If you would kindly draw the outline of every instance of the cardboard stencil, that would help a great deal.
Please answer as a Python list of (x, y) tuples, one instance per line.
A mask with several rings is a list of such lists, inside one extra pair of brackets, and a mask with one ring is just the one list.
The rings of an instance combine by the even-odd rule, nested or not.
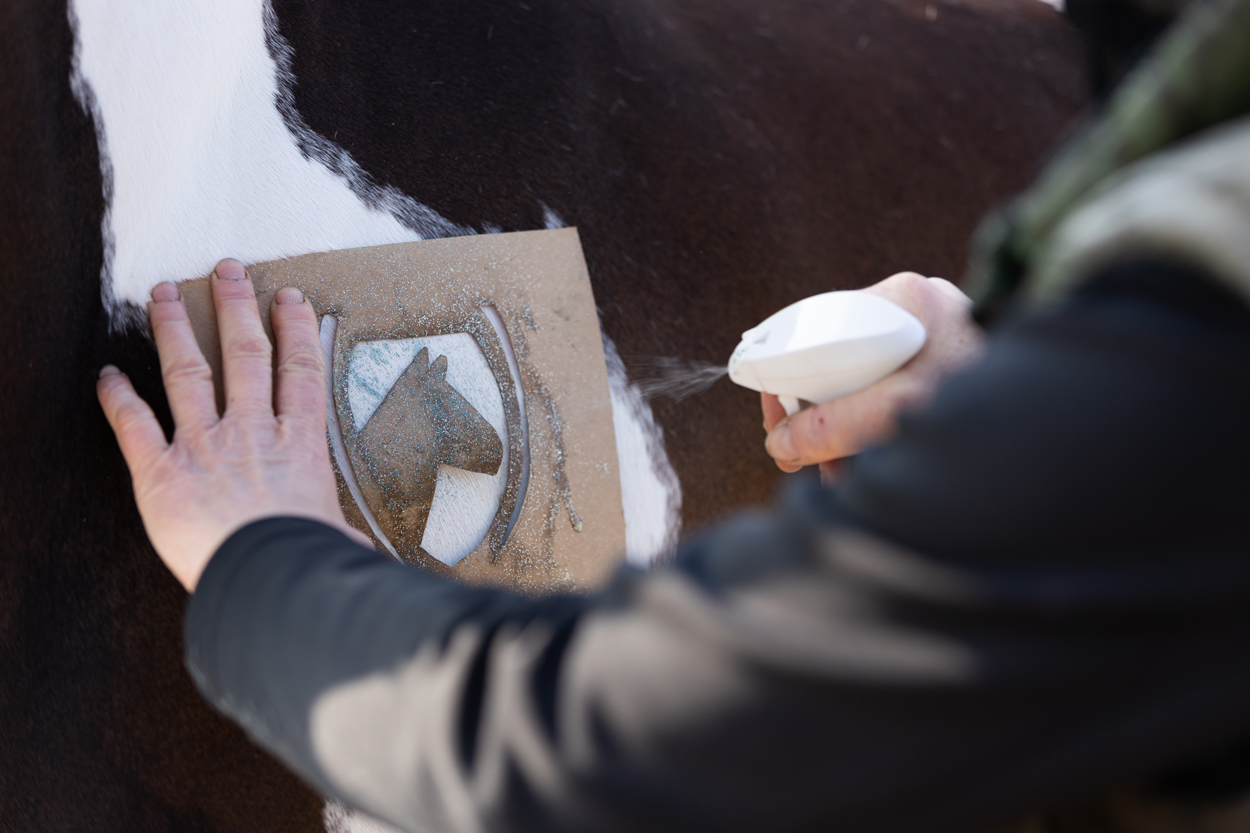
[[(318, 315), (328, 372), (328, 436), (347, 520), (400, 560), (470, 582), (503, 585), (526, 591), (591, 588), (602, 582), (624, 557), (624, 524), (607, 374), (597, 313), (576, 229), (453, 238), (315, 254), (247, 266), (271, 340), (268, 312), (275, 293), (287, 285), (301, 289)], [(208, 279), (180, 284), (200, 346), (212, 367), (221, 403), (220, 347)]]

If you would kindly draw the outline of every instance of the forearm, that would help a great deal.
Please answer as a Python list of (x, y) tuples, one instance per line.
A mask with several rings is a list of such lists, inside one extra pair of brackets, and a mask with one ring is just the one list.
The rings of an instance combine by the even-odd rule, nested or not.
[[(821, 492), (807, 491), (790, 499), (777, 517), (738, 521), (685, 552), (682, 568), (648, 578), (626, 575), (609, 598), (586, 601), (584, 611), (446, 585), (402, 588), (409, 571), (366, 553), (331, 552), (352, 545), (286, 538), (280, 546), (302, 546), (302, 557), (286, 558), (244, 541), (237, 556), (210, 565), (188, 620), (188, 654), (198, 682), (215, 703), (324, 792), (409, 829), (594, 830), (971, 830), (1024, 813), (1072, 791), (1147, 775), (1243, 732), (1250, 681), (1241, 646), (1250, 643), (1243, 602), (1249, 595), (1245, 568), (1233, 563), (1196, 588), (1183, 569), (1156, 575), (1145, 596), (1088, 594), (1090, 569), (1078, 564), (1046, 570), (970, 567), (897, 547), (842, 523)], [(1149, 575), (1125, 563), (1106, 585), (1140, 589)], [(427, 617), (398, 597), (411, 592), (443, 612)], [(1105, 562), (1091, 572), (1107, 581)]]
[[(515, 627), (537, 618), (548, 624), (570, 620), (585, 602), (573, 596), (536, 602), (504, 591), (468, 588), (400, 564), (354, 543), (331, 528), (307, 520), (273, 519), (249, 525), (230, 538), (210, 563), (187, 611), (185, 634), (188, 667), (206, 697), (323, 792), (381, 812), (377, 802), (356, 794), (332, 764), (416, 775), (409, 768), (392, 767), (386, 756), (419, 753), (423, 764), (461, 755), (455, 720), (475, 697), (477, 661), (493, 631), (505, 620)], [(317, 713), (355, 685), (407, 663), (419, 669), (401, 704), (367, 706), (376, 722), (357, 729), (382, 732), (383, 737), (358, 737), (362, 745), (349, 754), (335, 748), (335, 738), (318, 733)], [(418, 725), (425, 717), (436, 730), (432, 735)], [(412, 780), (401, 791), (408, 794), (419, 779)]]

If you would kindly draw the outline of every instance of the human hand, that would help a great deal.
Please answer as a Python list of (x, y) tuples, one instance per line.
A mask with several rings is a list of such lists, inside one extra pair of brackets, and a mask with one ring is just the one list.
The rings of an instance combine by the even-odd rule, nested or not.
[(927, 332), (926, 344), (910, 361), (893, 374), (858, 393), (808, 408), (789, 417), (775, 395), (761, 394), (765, 430), (769, 432), (765, 448), (783, 471), (794, 472), (807, 465), (818, 464), (826, 482), (836, 473), (837, 459), (854, 454), (868, 445), (886, 439), (894, 430), (899, 410), (927, 403), (941, 378), (978, 357), (983, 349), (983, 335), (970, 316), (971, 302), (957, 287), (942, 278), (930, 278), (904, 271), (866, 289), (899, 305), (920, 319)]
[(369, 544), (364, 536), (347, 526), (340, 507), (326, 442), (324, 365), (315, 314), (298, 289), (284, 288), (275, 297), (270, 318), (277, 341), (276, 373), (272, 347), (261, 325), (253, 286), (239, 261), (222, 260), (210, 279), (220, 330), (226, 400), (225, 415), (218, 416), (211, 371), (196, 342), (181, 294), (168, 282), (154, 288), (148, 310), (176, 432), (169, 443), (151, 409), (117, 368), (107, 365), (101, 372), (96, 392), (130, 470), (138, 509), (157, 553), (178, 580), (192, 593), (213, 554), (233, 532), (252, 521), (275, 516), (299, 516), (324, 521)]

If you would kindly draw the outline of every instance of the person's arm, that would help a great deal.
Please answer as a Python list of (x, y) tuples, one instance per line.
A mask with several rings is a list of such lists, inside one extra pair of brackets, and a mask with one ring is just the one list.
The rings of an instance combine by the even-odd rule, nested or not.
[(1250, 734), (1250, 571), (1244, 515), (1250, 447), (1242, 424), (1250, 402), (1250, 314), (1193, 276), (1139, 267), (1127, 277), (1111, 275), (1062, 309), (1023, 321), (998, 335), (981, 363), (949, 381), (926, 411), (903, 419), (895, 442), (859, 455), (836, 490), (801, 489), (772, 513), (737, 520), (686, 546), (673, 569), (645, 575), (625, 569), (608, 591), (593, 597), (531, 600), (501, 591), (468, 588), (402, 567), (308, 521), (271, 519), (244, 526), (214, 556), (187, 613), (187, 661), (206, 696), (323, 791), (409, 829), (593, 830), (970, 830), (1162, 770)]

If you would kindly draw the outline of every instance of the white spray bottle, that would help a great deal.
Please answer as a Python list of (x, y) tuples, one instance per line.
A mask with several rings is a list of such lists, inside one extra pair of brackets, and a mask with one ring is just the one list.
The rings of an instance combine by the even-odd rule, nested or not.
[(912, 358), (924, 345), (927, 333), (919, 320), (899, 306), (875, 294), (862, 291), (836, 291), (813, 296), (787, 306), (744, 334), (728, 363), (729, 378), (748, 388), (777, 395), (788, 415), (799, 411), (801, 399), (818, 405), (859, 391), (888, 376)]

